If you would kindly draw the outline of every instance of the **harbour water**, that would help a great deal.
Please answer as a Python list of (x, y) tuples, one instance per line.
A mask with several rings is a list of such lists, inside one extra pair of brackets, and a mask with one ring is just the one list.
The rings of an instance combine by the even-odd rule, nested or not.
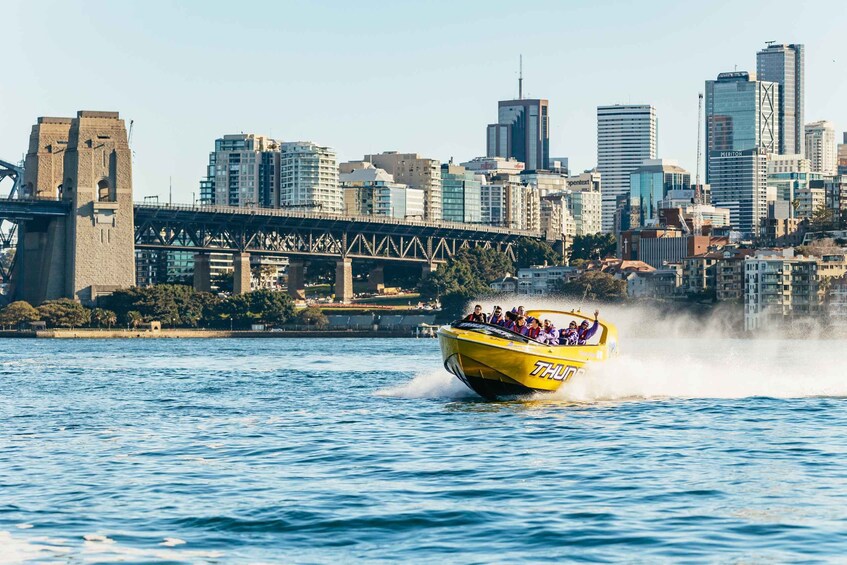
[(556, 396), (492, 403), (477, 398), (441, 368), (436, 339), (0, 341), (0, 562), (112, 562), (345, 562), (353, 560), (433, 562), (654, 561), (742, 561), (829, 560), (847, 554), (847, 388), (841, 342), (677, 339), (623, 340), (621, 357), (587, 374)]

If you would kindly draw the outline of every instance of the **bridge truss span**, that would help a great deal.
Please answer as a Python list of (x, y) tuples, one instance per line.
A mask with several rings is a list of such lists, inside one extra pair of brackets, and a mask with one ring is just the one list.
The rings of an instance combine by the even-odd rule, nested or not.
[(422, 222), (402, 222), (369, 217), (337, 216), (271, 211), (253, 211), (241, 209), (214, 209), (135, 205), (136, 248), (212, 252), (248, 253), (266, 255), (420, 262), (425, 263), (443, 263), (462, 249), (476, 247), (497, 249), (514, 257), (512, 245), (520, 236), (532, 234), (482, 226), (466, 226), (462, 224)]

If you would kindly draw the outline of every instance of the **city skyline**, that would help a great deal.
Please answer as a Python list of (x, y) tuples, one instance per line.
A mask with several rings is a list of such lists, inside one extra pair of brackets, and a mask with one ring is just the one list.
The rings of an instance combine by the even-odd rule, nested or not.
[[(729, 3), (699, 7), (680, 7), (664, 1), (639, 8), (598, 3), (564, 7), (541, 1), (530, 11), (551, 21), (594, 21), (585, 29), (568, 24), (564, 37), (556, 26), (538, 31), (518, 47), (501, 48), (499, 38), (487, 31), (510, 20), (505, 10), (479, 10), (480, 2), (415, 12), (415, 26), (408, 23), (410, 7), (364, 4), (356, 14), (345, 13), (341, 4), (287, 7), (267, 5), (262, 18), (220, 16), (213, 6), (202, 11), (155, 2), (151, 7), (48, 3), (36, 7), (20, 2), (8, 8), (7, 56), (20, 65), (18, 85), (0, 91), (5, 111), (0, 119), (0, 158), (17, 161), (25, 150), (32, 119), (42, 115), (66, 115), (78, 108), (112, 108), (134, 122), (133, 144), (137, 194), (167, 196), (169, 178), (173, 177), (174, 199), (183, 202), (198, 196), (212, 141), (222, 135), (241, 132), (266, 135), (285, 141), (309, 141), (335, 149), (339, 162), (389, 150), (413, 152), (445, 162), (452, 156), (458, 163), (486, 153), (479, 131), (490, 122), (497, 101), (517, 98), (518, 55), (524, 54), (524, 97), (550, 100), (550, 154), (567, 156), (574, 172), (596, 166), (596, 106), (611, 104), (650, 104), (661, 117), (658, 157), (672, 159), (695, 173), (697, 113), (696, 96), (705, 81), (733, 68), (755, 72), (757, 54), (769, 40), (806, 45), (806, 121), (831, 120), (839, 133), (847, 129), (847, 87), (837, 25), (847, 10), (836, 2), (823, 3), (786, 21), (778, 3), (737, 6)], [(56, 51), (68, 50), (79, 66), (49, 67)], [(25, 33), (36, 20), (40, 24), (39, 42), (28, 41)], [(76, 35), (97, 38), (91, 41), (62, 41), (72, 27)], [(356, 41), (365, 24), (378, 41)], [(751, 35), (745, 21), (755, 15), (761, 31)], [(716, 24), (721, 23), (721, 42), (713, 42)]]

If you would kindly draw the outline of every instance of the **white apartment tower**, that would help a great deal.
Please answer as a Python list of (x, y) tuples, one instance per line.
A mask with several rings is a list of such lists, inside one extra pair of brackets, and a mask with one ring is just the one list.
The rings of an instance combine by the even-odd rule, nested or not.
[(614, 218), (616, 199), (619, 195), (628, 194), (630, 189), (630, 174), (646, 160), (656, 158), (658, 150), (658, 122), (655, 108), (650, 105), (613, 105), (597, 107), (597, 119), (598, 135), (597, 139), (598, 163), (597, 170), (602, 174), (602, 228), (605, 233), (614, 230)]
[(343, 192), (339, 185), (338, 170), (335, 151), (327, 147), (322, 147), (310, 142), (287, 142), (281, 144), (280, 165), (280, 207), (326, 213), (342, 213), (344, 209)]
[(818, 121), (805, 125), (805, 149), (806, 157), (811, 163), (811, 170), (831, 176), (836, 174), (838, 161), (837, 156), (836, 136), (833, 123), (828, 121)]

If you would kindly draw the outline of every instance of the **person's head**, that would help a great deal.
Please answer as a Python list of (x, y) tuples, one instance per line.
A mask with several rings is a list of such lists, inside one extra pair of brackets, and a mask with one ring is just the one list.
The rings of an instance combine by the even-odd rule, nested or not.
[(495, 306), (494, 310), (494, 314), (497, 316), (501, 316), (502, 314), (502, 310), (500, 306)]
[(535, 328), (540, 326), (538, 319), (533, 318), (530, 323), (530, 327)]
[(523, 326), (526, 324), (526, 320), (524, 316), (518, 316), (516, 320), (516, 324), (519, 326)]
[(585, 320), (580, 324), (580, 328), (583, 329), (585, 329), (589, 327), (589, 322), (586, 320)]
[(482, 306), (478, 304), (474, 306), (474, 313), (476, 314), (480, 314), (482, 311)]
[(571, 321), (569, 325), (569, 328), (572, 329), (576, 329), (577, 327), (577, 322), (575, 321)]
[(517, 314), (514, 313), (510, 311), (506, 311), (504, 315), (506, 319), (515, 322), (517, 318)]
[(524, 307), (522, 306), (518, 306), (517, 311), (518, 314), (523, 315), (524, 313)]
[(547, 329), (551, 326), (551, 322), (549, 319), (545, 319), (543, 322), (543, 326), (546, 330)]

